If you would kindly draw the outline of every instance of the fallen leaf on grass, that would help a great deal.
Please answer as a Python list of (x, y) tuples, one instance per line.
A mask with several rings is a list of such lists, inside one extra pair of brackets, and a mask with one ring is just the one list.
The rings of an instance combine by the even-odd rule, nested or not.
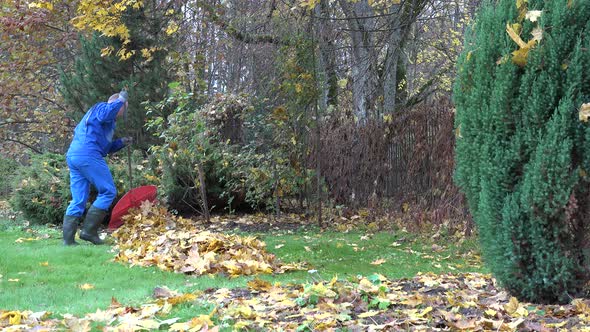
[(384, 259), (377, 259), (370, 263), (372, 265), (381, 265), (387, 261)]
[(359, 318), (366, 318), (375, 316), (379, 314), (381, 312), (379, 311), (367, 311), (369, 312), (365, 312), (358, 315)]
[[(316, 330), (330, 330), (337, 327), (346, 330), (387, 330), (422, 331), (431, 329), (511, 331), (529, 329), (542, 332), (560, 329), (570, 331), (585, 330), (588, 305), (585, 300), (576, 300), (568, 305), (549, 305), (522, 303), (510, 298), (504, 291), (496, 288), (494, 280), (489, 275), (473, 273), (435, 275), (428, 272), (409, 279), (391, 280), (378, 275), (342, 280), (335, 278), (329, 281), (319, 280), (310, 283), (281, 285), (255, 279), (249, 282), (249, 288), (221, 289), (203, 292), (194, 300), (215, 305), (215, 309), (208, 315), (201, 315), (183, 322), (173, 317), (168, 317), (172, 305), (167, 300), (195, 298), (195, 294), (184, 294), (169, 290), (165, 293), (175, 295), (166, 299), (160, 298), (139, 307), (125, 307), (117, 303), (106, 310), (80, 317), (64, 316), (64, 320), (50, 319), (42, 313), (35, 318), (31, 312), (0, 311), (0, 330), (13, 327), (10, 323), (20, 323), (24, 330), (61, 330), (65, 329), (87, 331), (88, 327), (100, 323), (105, 331), (161, 329), (176, 331), (218, 331), (212, 321), (231, 321), (234, 328), (239, 327), (244, 330), (296, 330), (302, 326)], [(521, 307), (532, 312), (526, 317), (512, 317), (508, 311), (517, 314), (522, 311)], [(166, 321), (160, 321), (157, 317), (167, 317)]]
[(42, 239), (40, 237), (36, 237), (34, 238), (19, 238), (14, 241), (17, 243), (21, 243), (35, 241)]
[(79, 288), (83, 290), (87, 290), (94, 289), (95, 287), (95, 286), (91, 284), (85, 283), (86, 284), (79, 285)]
[(247, 285), (251, 290), (260, 291), (267, 291), (271, 289), (272, 288), (272, 284), (270, 282), (256, 278), (247, 283)]
[(49, 266), (49, 264), (46, 260), (46, 262), (42, 262), (38, 264), (41, 266), (44, 266), (45, 267)]
[(177, 294), (172, 291), (168, 288), (164, 286), (165, 287), (158, 287), (154, 288), (153, 292), (152, 297), (156, 299), (163, 298), (169, 298), (174, 296), (177, 295)]

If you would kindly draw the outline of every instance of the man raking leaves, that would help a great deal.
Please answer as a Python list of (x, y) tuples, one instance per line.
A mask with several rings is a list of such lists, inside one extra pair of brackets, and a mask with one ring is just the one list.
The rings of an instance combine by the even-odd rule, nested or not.
[(113, 153), (132, 143), (132, 137), (126, 137), (114, 140), (113, 139), (117, 119), (125, 114), (128, 104), (128, 92), (124, 89), (120, 93), (112, 95), (107, 102), (100, 102), (92, 106), (75, 128), (74, 137), (66, 155), (66, 159), (70, 172), (70, 187), (72, 199), (66, 211), (63, 222), (63, 235), (64, 245), (78, 245), (74, 238), (79, 224), (81, 220), (89, 197), (90, 184), (96, 188), (98, 195), (88, 211), (80, 232), (80, 238), (97, 245), (103, 243), (98, 234), (98, 227), (105, 218), (111, 205), (117, 194), (115, 185), (110, 171), (104, 158), (108, 154)]

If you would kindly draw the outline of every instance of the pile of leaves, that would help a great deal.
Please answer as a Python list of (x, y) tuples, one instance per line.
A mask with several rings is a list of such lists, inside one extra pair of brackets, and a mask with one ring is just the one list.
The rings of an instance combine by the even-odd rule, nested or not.
[(281, 273), (291, 270), (303, 269), (303, 264), (283, 264), (278, 261), (274, 254), (268, 253), (264, 242), (252, 236), (227, 235), (206, 230), (203, 225), (191, 220), (172, 215), (165, 207), (145, 201), (139, 210), (135, 210), (123, 218), (125, 224), (114, 232), (113, 236), (117, 241), (116, 249), (118, 253), (114, 260), (140, 266), (156, 266), (163, 270), (197, 275), (212, 274), (220, 274), (235, 277), (242, 275), (252, 275), (262, 273)]
[(420, 274), (411, 279), (389, 280), (378, 273), (367, 277), (357, 277), (347, 281), (339, 281), (336, 277), (329, 281), (317, 280), (313, 283), (283, 286), (256, 279), (248, 283), (249, 289), (219, 289), (203, 296), (203, 300), (217, 304), (217, 314), (222, 324), (233, 325), (236, 329), (261, 330), (269, 329), (307, 331), (342, 329), (354, 331), (395, 330), (415, 331), (422, 330), (516, 331), (586, 330), (590, 320), (590, 308), (586, 300), (576, 299), (569, 305), (536, 305), (521, 302), (495, 287), (495, 280), (488, 275), (478, 274)]

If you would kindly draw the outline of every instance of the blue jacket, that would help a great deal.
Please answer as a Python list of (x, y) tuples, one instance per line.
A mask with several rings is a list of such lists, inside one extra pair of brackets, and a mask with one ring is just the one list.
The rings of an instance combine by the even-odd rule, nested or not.
[(124, 102), (118, 99), (110, 103), (102, 102), (95, 104), (85, 115), (75, 129), (74, 136), (66, 156), (96, 156), (105, 157), (108, 153), (113, 153), (119, 150), (124, 146), (123, 142), (119, 139), (113, 141), (113, 137), (116, 125), (116, 115)]

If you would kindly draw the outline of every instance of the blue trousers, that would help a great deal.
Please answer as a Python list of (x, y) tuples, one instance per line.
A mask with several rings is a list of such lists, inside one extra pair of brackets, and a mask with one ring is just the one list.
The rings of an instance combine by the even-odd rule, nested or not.
[(98, 196), (93, 203), (94, 207), (104, 210), (108, 210), (116, 196), (117, 192), (111, 173), (104, 159), (99, 156), (67, 156), (66, 160), (70, 170), (70, 187), (72, 199), (66, 211), (66, 215), (71, 216), (82, 216), (84, 212), (89, 196), (90, 189), (90, 185), (94, 186), (98, 192)]

